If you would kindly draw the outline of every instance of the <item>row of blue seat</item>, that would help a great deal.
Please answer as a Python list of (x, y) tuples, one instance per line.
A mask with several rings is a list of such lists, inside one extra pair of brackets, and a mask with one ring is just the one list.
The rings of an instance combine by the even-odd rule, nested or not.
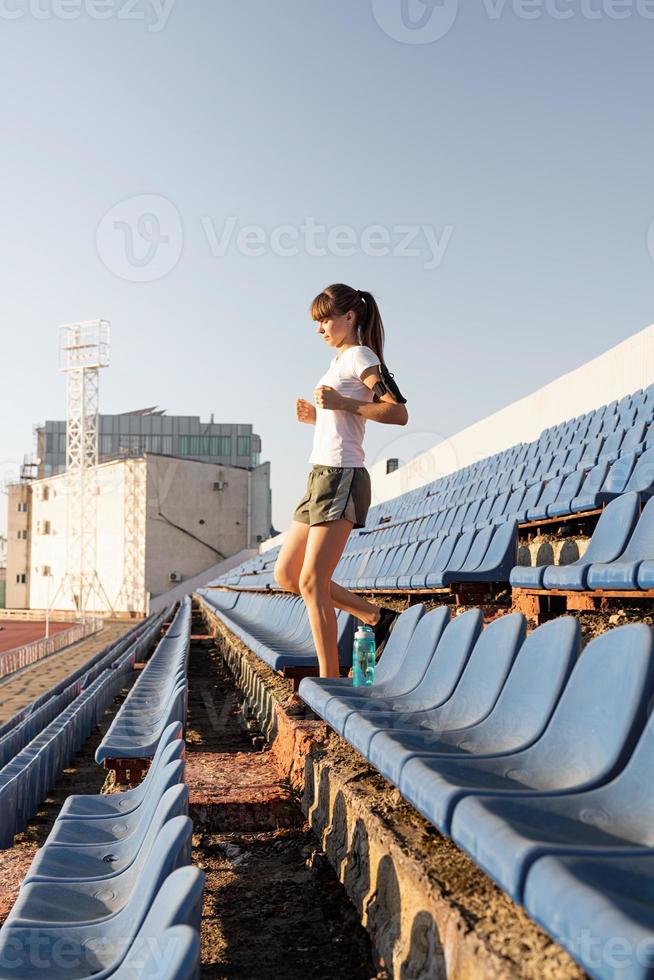
[(517, 548), (517, 524), (513, 521), (495, 526), (490, 525), (479, 530), (453, 531), (443, 537), (370, 551), (343, 560), (334, 573), (334, 579), (345, 587), (362, 589), (395, 590), (442, 588), (457, 582), (496, 582), (507, 581), (511, 570), (515, 565)]
[[(217, 612), (228, 628), (259, 657), (276, 671), (291, 667), (316, 666), (316, 654), (305, 603), (299, 596), (280, 594), (268, 596), (255, 593), (224, 592), (210, 589), (198, 589), (197, 594), (209, 612)], [(351, 663), (353, 632), (352, 616), (340, 610), (337, 615), (339, 662), (343, 665)]]
[[(0, 739), (34, 713), (51, 698), (56, 697), (88, 675), (96, 668), (104, 669), (115, 659), (119, 658), (128, 647), (133, 648), (133, 656), (135, 660), (143, 657), (156, 632), (157, 627), (168, 612), (164, 611), (139, 622), (120, 637), (104, 647), (85, 662), (81, 664), (49, 689), (45, 691), (0, 726)], [(61, 707), (66, 706), (61, 702)]]
[(82, 980), (108, 977), (134, 980), (155, 976), (161, 980), (195, 980), (199, 975), (199, 935), (204, 875), (190, 864), (192, 823), (188, 817), (188, 791), (184, 783), (182, 725), (177, 721), (163, 731), (144, 782), (124, 793), (68, 797), (43, 847), (38, 851), (21, 886), (20, 893), (0, 933), (0, 977)]
[[(528, 444), (519, 444), (479, 461), (388, 501), (371, 507), (369, 526), (374, 527), (384, 518), (418, 516), (424, 513), (424, 506), (431, 496), (450, 491), (455, 492), (458, 497), (473, 481), (504, 474), (513, 474), (518, 467), (546, 455), (575, 447), (581, 440), (590, 443), (599, 436), (610, 437), (618, 424), (624, 429), (632, 427), (638, 414), (647, 422), (643, 409), (651, 416), (654, 401), (650, 388), (644, 392), (637, 392), (587, 413), (577, 419), (564, 422), (543, 431), (538, 439)], [(610, 447), (614, 454), (617, 448)]]
[[(639, 479), (631, 479), (629, 467), (634, 462), (621, 459), (613, 466), (622, 473), (612, 484), (613, 491), (600, 491), (592, 501), (593, 507), (611, 498), (613, 505), (602, 515), (587, 554), (573, 566), (520, 566), (515, 568), (516, 544), (515, 521), (526, 515), (522, 512), (515, 515), (514, 506), (519, 504), (520, 491), (514, 492), (504, 503), (512, 515), (505, 523), (495, 526), (483, 520), (480, 530), (464, 523), (469, 508), (461, 506), (457, 520), (449, 510), (447, 520), (443, 522), (443, 512), (418, 520), (415, 527), (395, 543), (392, 537), (387, 545), (345, 552), (334, 573), (335, 579), (347, 588), (405, 590), (443, 587), (457, 581), (509, 581), (517, 587), (585, 588), (585, 577), (580, 570), (594, 563), (609, 563), (619, 556), (633, 527), (622, 520), (628, 512), (635, 516), (640, 494), (654, 486), (654, 450), (648, 450), (635, 466)], [(644, 564), (640, 588), (651, 588), (652, 574), (649, 566)], [(568, 513), (574, 511), (574, 501), (569, 500), (563, 509)], [(637, 540), (643, 544), (648, 538), (641, 528)], [(272, 582), (271, 568), (263, 576), (266, 584)], [(590, 498), (582, 498), (584, 510), (591, 504)], [(616, 493), (620, 486), (634, 488), (623, 493)], [(641, 556), (641, 562), (654, 556), (648, 553)], [(506, 519), (506, 513), (493, 515), (499, 519)], [(573, 490), (567, 479), (567, 485), (566, 495)], [(260, 574), (256, 583), (262, 584)], [(606, 588), (598, 583), (595, 588)], [(629, 588), (638, 588), (635, 582)]]
[(124, 663), (132, 666), (145, 658), (159, 633), (163, 614), (149, 618), (138, 630), (128, 632), (128, 637), (107, 646), (86, 663), (84, 673), (80, 674), (79, 669), (74, 672), (74, 679), (66, 678), (67, 686), (62, 689), (60, 684), (50, 692), (34, 701), (25, 711), (20, 712), (14, 724), (0, 738), (0, 769), (4, 766), (52, 721), (86, 688), (105, 670), (109, 669), (128, 649), (129, 655)]
[[(567, 476), (558, 476), (551, 479), (496, 492), (496, 487), (486, 494), (413, 519), (362, 533), (350, 541), (335, 571), (336, 579), (349, 587), (380, 588), (369, 581), (360, 582), (352, 570), (368, 560), (373, 551), (380, 555), (375, 564), (387, 571), (385, 559), (381, 556), (394, 547), (440, 541), (448, 536), (456, 543), (459, 536), (487, 529), (501, 522), (524, 522), (594, 510), (624, 493), (634, 492), (648, 498), (654, 488), (654, 448), (649, 448), (639, 457), (633, 452), (610, 463), (605, 461), (588, 470), (575, 470)], [(273, 572), (275, 553), (266, 552), (248, 571), (240, 567), (215, 583), (265, 588), (274, 588)], [(428, 560), (424, 565), (419, 562), (414, 563), (402, 574), (428, 575), (432, 570)], [(391, 580), (389, 588), (417, 588), (409, 584), (397, 585)], [(495, 581), (505, 581), (510, 567), (502, 575), (496, 574)], [(433, 572), (443, 570), (442, 563), (433, 567)], [(427, 548), (423, 548), (418, 556), (428, 555)], [(437, 550), (431, 549), (430, 558), (435, 556)], [(498, 563), (498, 573), (506, 564)]]
[(61, 771), (79, 749), (91, 730), (99, 721), (108, 705), (124, 684), (130, 668), (119, 660), (115, 668), (105, 670), (66, 707), (62, 712), (19, 752), (0, 772), (0, 848), (12, 847), (14, 835), (24, 829), (28, 821), (35, 815), (40, 804), (54, 784)]
[[(95, 656), (91, 666), (79, 683), (80, 689), (76, 696), (16, 752), (0, 771), (0, 848), (11, 847), (15, 834), (23, 830), (55, 782), (61, 771), (79, 749), (90, 732), (99, 721), (108, 705), (124, 685), (133, 668), (137, 657), (144, 655), (160, 629), (161, 616), (156, 616), (141, 626), (131, 643), (113, 644)], [(39, 722), (43, 721), (39, 709), (29, 715), (17, 728), (17, 741), (14, 745), (11, 731), (4, 737), (12, 748), (24, 741), (33, 713)]]
[(163, 731), (172, 721), (185, 722), (188, 696), (187, 671), (190, 641), (192, 606), (190, 596), (185, 596), (171, 624), (114, 718), (111, 726), (98, 747), (95, 756), (97, 763), (116, 758), (151, 759)]
[[(472, 610), (452, 619), (444, 606), (425, 613), (424, 606), (413, 606), (399, 617), (383, 652), (374, 687), (355, 690), (346, 679), (303, 679), (299, 691), (304, 700), (384, 774), (423, 815), (457, 843), (558, 940), (565, 944), (593, 977), (629, 980), (653, 975), (654, 867), (651, 829), (653, 800), (649, 775), (654, 761), (654, 722), (647, 717), (654, 688), (654, 633), (642, 623), (618, 628), (592, 640), (579, 658), (580, 633), (577, 621), (567, 616), (551, 621), (525, 637), (526, 623), (521, 615), (504, 615), (483, 629), (482, 611)], [(621, 973), (585, 954), (580, 941), (585, 929), (605, 943), (620, 935), (635, 948), (647, 936), (651, 947), (645, 968), (635, 955)], [(636, 902), (624, 883), (638, 880), (641, 888)], [(631, 871), (624, 871), (624, 856), (633, 856)], [(639, 853), (650, 860), (636, 866)]]
[(627, 493), (608, 504), (600, 518), (584, 553), (577, 561), (564, 565), (516, 566), (509, 576), (513, 587), (570, 590), (646, 590), (654, 588), (654, 497), (648, 501), (641, 513), (639, 494)]

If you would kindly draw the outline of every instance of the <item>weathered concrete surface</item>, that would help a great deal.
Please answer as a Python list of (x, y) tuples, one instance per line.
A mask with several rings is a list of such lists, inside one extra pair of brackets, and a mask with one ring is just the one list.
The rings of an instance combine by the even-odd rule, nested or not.
[(283, 785), (282, 776), (270, 752), (261, 753), (243, 752), (205, 753), (188, 753), (185, 769), (185, 781), (189, 788), (189, 811), (195, 826), (214, 832), (246, 832), (296, 826), (300, 821), (298, 811), (288, 787)]
[(401, 980), (483, 980), (518, 980), (580, 980), (584, 975), (563, 950), (551, 941), (465, 854), (424, 820), (374, 768), (322, 722), (314, 721), (290, 684), (257, 659), (215, 616), (205, 613), (225, 661), (243, 690), (245, 710), (263, 722), (275, 761), (294, 787), (304, 787), (303, 810), (371, 936), (378, 959), (392, 977)]
[(585, 976), (562, 949), (552, 942), (465, 854), (426, 821), (371, 767), (335, 733), (321, 746), (315, 746), (308, 759), (304, 809), (317, 836), (372, 937), (378, 955), (392, 977), (403, 978), (433, 977), (454, 980), (485, 980), (493, 978), (528, 978), (534, 980), (571, 980)]

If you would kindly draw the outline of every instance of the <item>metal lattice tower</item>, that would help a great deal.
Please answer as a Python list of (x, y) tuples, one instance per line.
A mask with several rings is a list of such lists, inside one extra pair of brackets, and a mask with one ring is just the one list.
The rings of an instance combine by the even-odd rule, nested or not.
[(110, 338), (110, 323), (106, 320), (94, 320), (62, 325), (60, 329), (60, 370), (68, 375), (67, 416), (66, 486), (68, 502), (66, 573), (59, 590), (69, 593), (78, 612), (83, 616), (88, 612), (114, 611), (97, 574), (97, 527), (99, 370), (109, 364)]
[(146, 614), (145, 575), (146, 484), (147, 464), (145, 459), (146, 458), (125, 460), (124, 513), (124, 534), (123, 538), (124, 558), (124, 573), (122, 589), (116, 602), (117, 608), (133, 612)]

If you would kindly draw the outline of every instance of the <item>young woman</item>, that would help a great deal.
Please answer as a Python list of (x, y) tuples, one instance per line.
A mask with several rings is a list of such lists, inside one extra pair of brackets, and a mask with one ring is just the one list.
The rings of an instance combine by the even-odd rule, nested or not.
[(364, 465), (363, 441), (366, 419), (386, 424), (405, 425), (408, 420), (407, 408), (387, 392), (377, 399), (372, 387), (381, 380), (379, 366), (383, 361), (384, 331), (379, 309), (371, 293), (335, 283), (319, 294), (312, 303), (311, 316), (324, 343), (336, 353), (314, 392), (315, 405), (299, 397), (296, 402), (297, 420), (315, 426), (311, 465), (306, 492), (295, 511), (292, 522), (275, 565), (275, 579), (280, 588), (300, 594), (305, 600), (322, 678), (339, 676), (335, 607), (346, 611), (374, 628), (379, 644), (395, 613), (379, 607), (331, 581), (353, 527), (364, 527), (371, 499), (370, 476)]

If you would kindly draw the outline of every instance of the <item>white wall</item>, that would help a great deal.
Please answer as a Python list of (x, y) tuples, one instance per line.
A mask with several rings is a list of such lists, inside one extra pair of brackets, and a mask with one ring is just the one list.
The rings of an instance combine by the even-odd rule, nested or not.
[[(9, 485), (7, 495), (7, 571), (6, 604), (7, 608), (28, 608), (29, 598), (30, 519), (31, 513), (31, 486), (28, 482)], [(16, 582), (17, 576), (26, 575), (25, 583)], [(28, 507), (27, 513), (18, 509), (19, 503)], [(27, 539), (19, 538), (18, 534), (27, 531)]]
[[(72, 597), (58, 590), (66, 573), (66, 537), (68, 514), (67, 487), (65, 473), (32, 482), (32, 506), (29, 609), (47, 609), (50, 602), (56, 609), (74, 609)], [(97, 473), (98, 491), (96, 496), (98, 537), (97, 550), (97, 572), (101, 583), (111, 602), (115, 602), (123, 584), (124, 462), (115, 462), (101, 465)], [(44, 565), (51, 568), (51, 578), (41, 572)], [(44, 521), (49, 521), (49, 533), (43, 533)], [(43, 492), (47, 487), (48, 499), (43, 499)], [(103, 609), (98, 603), (97, 610)]]
[(374, 504), (392, 498), (518, 443), (532, 441), (547, 427), (577, 416), (654, 383), (654, 326), (650, 326), (601, 355), (534, 392), (452, 436), (428, 451), (417, 456), (391, 474), (386, 474), (386, 460), (380, 460), (371, 470)]
[(263, 540), (267, 538), (270, 532), (271, 524), (270, 463), (265, 461), (251, 471), (251, 496), (250, 507), (251, 519), (249, 547), (258, 548), (258, 537)]
[[(170, 573), (178, 571), (186, 580), (247, 546), (248, 516), (248, 490), (249, 470), (164, 456), (148, 455), (146, 542), (146, 589), (153, 597), (171, 589)], [(221, 490), (213, 490), (213, 484), (225, 480), (228, 486)]]

